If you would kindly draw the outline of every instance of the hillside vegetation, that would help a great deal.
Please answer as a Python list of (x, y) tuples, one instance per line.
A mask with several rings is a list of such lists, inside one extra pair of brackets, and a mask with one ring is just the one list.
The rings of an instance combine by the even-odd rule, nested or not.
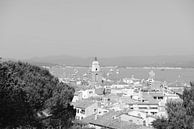
[(74, 120), (75, 115), (75, 111), (70, 104), (72, 100), (74, 92), (73, 88), (63, 83), (59, 82), (59, 80), (53, 76), (45, 69), (25, 63), (8, 61), (0, 62), (0, 122), (0, 128), (69, 128), (72, 124), (72, 120)]

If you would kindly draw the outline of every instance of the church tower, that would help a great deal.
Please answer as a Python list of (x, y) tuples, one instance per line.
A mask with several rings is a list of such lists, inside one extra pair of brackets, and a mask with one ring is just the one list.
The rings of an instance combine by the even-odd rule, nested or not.
[(95, 57), (95, 59), (92, 63), (92, 72), (99, 72), (100, 70), (100, 65), (97, 59), (97, 57)]
[(97, 57), (95, 57), (94, 61), (92, 63), (92, 70), (91, 68), (92, 74), (92, 81), (95, 82), (101, 82), (102, 78), (100, 72), (100, 65), (97, 59)]
[(147, 82), (148, 82), (148, 86), (152, 85), (153, 81), (154, 83), (155, 74), (153, 70), (152, 69), (149, 73), (149, 76)]

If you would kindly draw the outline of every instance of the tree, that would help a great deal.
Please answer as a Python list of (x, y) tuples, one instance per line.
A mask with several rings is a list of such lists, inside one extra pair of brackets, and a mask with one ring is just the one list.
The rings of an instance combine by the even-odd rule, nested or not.
[[(73, 120), (75, 116), (75, 111), (70, 104), (73, 98), (74, 90), (73, 88), (63, 83), (59, 82), (59, 80), (50, 74), (48, 70), (35, 66), (26, 63), (18, 62), (14, 62), (9, 61), (5, 62), (1, 62), (0, 65), (0, 115), (0, 128), (14, 128), (18, 127), (25, 128), (33, 128), (31, 127), (40, 128), (44, 128), (48, 127), (53, 128), (66, 128), (70, 127)], [(48, 110), (51, 115), (42, 119), (38, 114), (44, 111), (44, 110)]]
[(190, 81), (190, 86), (193, 87), (194, 87), (194, 81)]
[(187, 109), (183, 108), (183, 106), (182, 102), (169, 102), (171, 103), (167, 103), (167, 107), (168, 119), (168, 128), (173, 129), (192, 129), (189, 124), (190, 120), (189, 122), (190, 116), (186, 114), (186, 110)]
[(153, 122), (152, 126), (157, 129), (167, 129), (168, 123), (167, 119), (166, 119), (162, 117), (163, 118), (157, 119)]
[(167, 103), (166, 108), (168, 116), (168, 119), (162, 118), (160, 118), (154, 121), (152, 125), (157, 129), (163, 129), (163, 127), (167, 128), (168, 129), (193, 129), (194, 121), (194, 89), (185, 89), (182, 96), (181, 97), (183, 101), (184, 102), (171, 102)]

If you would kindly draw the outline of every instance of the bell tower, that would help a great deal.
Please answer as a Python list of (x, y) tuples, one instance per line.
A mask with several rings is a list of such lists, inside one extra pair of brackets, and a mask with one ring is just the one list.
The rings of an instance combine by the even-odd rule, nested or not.
[(92, 81), (95, 82), (101, 82), (101, 78), (102, 79), (100, 75), (100, 65), (97, 59), (97, 57), (95, 57), (93, 62), (92, 63), (92, 70), (91, 68), (92, 74)]
[(99, 72), (100, 70), (100, 65), (97, 59), (97, 57), (95, 57), (94, 61), (92, 63), (92, 72)]
[(155, 74), (153, 70), (152, 69), (149, 73), (149, 76), (147, 82), (148, 82), (148, 86), (149, 86), (153, 83), (151, 82), (154, 82)]

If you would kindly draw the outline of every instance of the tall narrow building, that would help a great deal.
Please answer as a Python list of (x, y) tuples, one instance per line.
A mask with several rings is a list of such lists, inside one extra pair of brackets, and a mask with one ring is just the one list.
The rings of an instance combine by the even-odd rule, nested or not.
[(97, 57), (95, 57), (95, 59), (92, 63), (92, 72), (99, 72), (100, 70), (100, 65), (97, 59)]
[(149, 76), (147, 82), (148, 82), (148, 86), (149, 86), (154, 82), (155, 74), (153, 70), (152, 69), (149, 73)]
[(97, 59), (97, 57), (95, 57), (94, 61), (92, 63), (92, 70), (91, 68), (92, 74), (92, 81), (94, 82), (98, 82), (98, 83), (102, 81), (102, 78), (100, 72), (100, 65)]

